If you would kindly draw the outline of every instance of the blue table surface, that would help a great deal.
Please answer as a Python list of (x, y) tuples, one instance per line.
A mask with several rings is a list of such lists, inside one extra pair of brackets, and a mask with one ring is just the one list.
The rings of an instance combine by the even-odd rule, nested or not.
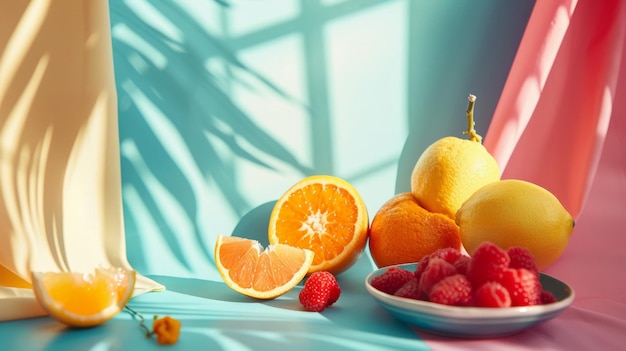
[[(302, 351), (327, 349), (358, 350), (425, 350), (429, 349), (410, 326), (395, 319), (374, 301), (364, 288), (365, 276), (375, 269), (368, 254), (364, 254), (349, 270), (337, 277), (343, 293), (337, 303), (320, 313), (306, 312), (298, 302), (299, 286), (277, 299), (266, 301), (255, 300), (234, 292), (221, 281), (216, 281), (168, 276), (149, 276), (167, 287), (167, 291), (147, 293), (133, 298), (127, 305), (144, 315), (149, 327), (153, 315), (163, 316), (169, 315), (183, 322), (179, 343), (164, 349), (173, 350), (276, 350), (297, 349)], [(48, 317), (37, 318), (0, 323), (0, 350), (45, 350), (50, 351), (73, 350), (162, 350), (164, 346), (157, 345), (155, 338), (146, 339), (139, 326), (139, 321), (127, 312), (123, 312), (101, 326), (87, 329), (70, 329)]]

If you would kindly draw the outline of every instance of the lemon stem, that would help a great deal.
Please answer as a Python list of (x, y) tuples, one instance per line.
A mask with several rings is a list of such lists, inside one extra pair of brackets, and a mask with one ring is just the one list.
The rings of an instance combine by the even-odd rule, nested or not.
[(470, 94), (468, 97), (468, 106), (466, 111), (466, 115), (468, 120), (468, 127), (467, 131), (464, 131), (463, 134), (469, 134), (469, 140), (481, 143), (482, 137), (476, 133), (475, 127), (474, 116), (473, 118), (474, 111), (474, 107), (476, 99), (476, 96)]

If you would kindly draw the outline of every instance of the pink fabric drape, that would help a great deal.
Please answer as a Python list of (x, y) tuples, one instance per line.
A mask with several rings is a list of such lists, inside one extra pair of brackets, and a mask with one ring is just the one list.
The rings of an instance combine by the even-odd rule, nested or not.
[(547, 188), (557, 196), (575, 218), (579, 215), (595, 173), (611, 118), (617, 117), (614, 111), (617, 104), (623, 103), (616, 93), (626, 39), (626, 2), (619, 0), (596, 1), (584, 0), (540, 1), (534, 9), (511, 71), (484, 142), (487, 149), (491, 151), (503, 169), (503, 178), (520, 178), (534, 182)]
[(558, 350), (623, 349), (626, 326), (626, 282), (621, 271), (626, 265), (626, 237), (623, 232), (623, 217), (626, 213), (626, 64), (626, 0), (537, 0), (489, 129), (483, 143), (500, 164), (504, 178), (517, 178), (534, 182), (552, 191), (576, 219), (576, 226), (564, 255), (545, 271), (571, 285), (577, 294), (573, 305), (560, 316), (544, 324), (516, 335), (500, 339), (469, 341), (443, 338), (421, 333), (422, 338), (435, 350), (503, 350), (541, 349)]

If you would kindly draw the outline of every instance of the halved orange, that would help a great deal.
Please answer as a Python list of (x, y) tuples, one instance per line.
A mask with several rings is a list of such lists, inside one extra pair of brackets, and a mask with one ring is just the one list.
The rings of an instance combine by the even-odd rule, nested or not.
[(121, 268), (109, 267), (105, 268), (97, 268), (93, 273), (59, 272), (32, 272), (33, 289), (38, 302), (50, 316), (61, 322), (73, 327), (92, 327), (103, 323), (110, 319), (122, 310), (131, 297), (134, 289), (136, 275), (135, 271)]
[(271, 245), (264, 249), (258, 241), (239, 237), (218, 235), (215, 247), (215, 259), (217, 268), (226, 285), (240, 293), (258, 299), (273, 299), (285, 293), (293, 288), (304, 278), (312, 263), (313, 257), (313, 252), (299, 248), (281, 244)]
[(303, 178), (286, 191), (275, 204), (269, 220), (268, 237), (270, 244), (286, 244), (310, 250), (315, 253), (313, 263), (308, 274), (318, 271), (328, 271), (334, 274), (339, 274), (352, 266), (364, 250), (368, 236), (369, 222), (368, 214), (365, 204), (357, 190), (345, 180), (330, 175), (317, 175)]

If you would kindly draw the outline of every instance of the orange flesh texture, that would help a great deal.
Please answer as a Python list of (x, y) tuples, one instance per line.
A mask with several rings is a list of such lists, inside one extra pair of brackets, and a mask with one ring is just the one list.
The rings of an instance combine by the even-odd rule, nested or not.
[(111, 275), (97, 270), (95, 274), (67, 273), (45, 273), (42, 278), (43, 285), (47, 295), (65, 311), (78, 315), (89, 316), (99, 313), (113, 305), (121, 303), (127, 293), (128, 276), (124, 274)]
[[(276, 224), (276, 236), (280, 238), (281, 243), (309, 249), (315, 252), (313, 266), (318, 265), (325, 261), (329, 261), (341, 254), (345, 248), (353, 240), (359, 215), (357, 206), (354, 198), (348, 191), (333, 184), (321, 184), (317, 183), (308, 185), (292, 193), (281, 207), (278, 216), (279, 220)], [(309, 204), (304, 208), (302, 204)]]
[(228, 270), (229, 277), (241, 287), (247, 289), (251, 288), (261, 292), (269, 291), (290, 281), (306, 260), (306, 252), (298, 248), (281, 245), (271, 245), (262, 252), (260, 243), (236, 237), (223, 237), (221, 246), (218, 255), (221, 265)]
[(89, 316), (100, 312), (117, 301), (117, 291), (109, 288), (110, 281), (97, 276), (91, 276), (79, 274), (54, 274), (46, 273), (43, 278), (44, 287), (47, 292), (49, 297), (61, 306), (64, 310), (78, 315)]

